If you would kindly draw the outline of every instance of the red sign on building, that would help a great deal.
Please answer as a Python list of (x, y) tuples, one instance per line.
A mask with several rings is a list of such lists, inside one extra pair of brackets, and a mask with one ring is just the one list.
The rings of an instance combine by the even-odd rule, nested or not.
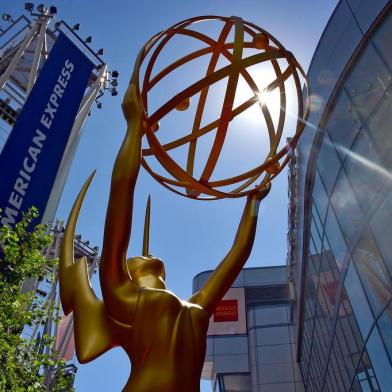
[(235, 299), (228, 299), (226, 300), (221, 300), (214, 313), (213, 321), (216, 322), (223, 322), (238, 321), (238, 301)]

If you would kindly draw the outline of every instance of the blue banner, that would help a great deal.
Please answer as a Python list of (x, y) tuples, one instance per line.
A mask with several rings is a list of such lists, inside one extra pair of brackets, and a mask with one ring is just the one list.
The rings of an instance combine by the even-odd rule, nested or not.
[(42, 216), (45, 210), (52, 187), (76, 116), (94, 65), (64, 34), (60, 33), (31, 91), (0, 156), (0, 196), (1, 224), (11, 225), (21, 218), (20, 213), (35, 205)]

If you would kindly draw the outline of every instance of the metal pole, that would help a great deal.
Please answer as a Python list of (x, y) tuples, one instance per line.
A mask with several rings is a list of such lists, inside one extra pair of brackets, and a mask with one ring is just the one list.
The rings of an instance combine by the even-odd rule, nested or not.
[(20, 60), (26, 49), (30, 44), (36, 34), (39, 27), (39, 23), (37, 22), (33, 24), (30, 31), (20, 45), (19, 49), (18, 50), (12, 59), (9, 65), (3, 74), (1, 75), (0, 80), (0, 90), (2, 90), (6, 82), (11, 74), (14, 70)]
[(39, 30), (38, 35), (36, 39), (36, 45), (32, 64), (29, 77), (26, 94), (26, 98), (28, 97), (35, 82), (37, 77), (39, 66), (41, 58), (41, 55), (45, 40), (47, 26), (51, 20), (41, 16), (37, 22), (39, 26)]

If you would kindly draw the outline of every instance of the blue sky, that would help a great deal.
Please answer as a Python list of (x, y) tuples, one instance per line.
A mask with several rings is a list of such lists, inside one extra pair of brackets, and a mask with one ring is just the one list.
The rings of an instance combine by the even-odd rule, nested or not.
[[(101, 247), (104, 221), (108, 196), (110, 176), (115, 157), (124, 135), (126, 125), (123, 119), (120, 104), (130, 76), (135, 58), (142, 45), (153, 35), (179, 21), (194, 16), (211, 14), (227, 16), (235, 15), (260, 26), (270, 32), (289, 50), (293, 52), (306, 71), (320, 36), (338, 0), (240, 0), (158, 1), (146, 0), (142, 2), (113, 0), (107, 1), (54, 0), (50, 5), (56, 5), (58, 9), (58, 19), (63, 19), (70, 25), (80, 22), (80, 37), (93, 36), (92, 48), (106, 50), (103, 58), (110, 68), (119, 71), (119, 96), (115, 97), (104, 96), (102, 109), (95, 108), (85, 127), (57, 213), (58, 218), (66, 219), (73, 201), (83, 182), (93, 169), (97, 169), (97, 173), (88, 193), (79, 221), (77, 232), (93, 244)], [(231, 246), (245, 200), (241, 199), (209, 202), (195, 201), (178, 196), (157, 184), (145, 171), (141, 170), (137, 186), (131, 243), (128, 255), (141, 254), (142, 234), (145, 203), (148, 193), (152, 196), (150, 251), (165, 261), (168, 288), (184, 299), (190, 296), (193, 277), (201, 271), (214, 268)], [(285, 171), (274, 181), (270, 195), (262, 204), (254, 248), (246, 267), (284, 264), (286, 260), (287, 201), (287, 175)], [(115, 349), (89, 364), (79, 366), (76, 384), (76, 391), (120, 391), (129, 376), (129, 362), (125, 354), (119, 349)], [(3, 0), (1, 10), (17, 17), (23, 12), (24, 1), (14, 0)], [(202, 384), (202, 391), (209, 391), (210, 387), (208, 382)]]

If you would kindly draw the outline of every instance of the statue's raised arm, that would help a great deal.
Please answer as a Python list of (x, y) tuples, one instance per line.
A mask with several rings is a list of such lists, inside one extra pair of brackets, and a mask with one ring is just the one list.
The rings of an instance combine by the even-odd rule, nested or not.
[[(141, 144), (144, 113), (140, 100), (138, 88), (132, 80), (123, 100), (123, 111), (128, 125), (126, 134), (116, 159), (112, 173), (110, 193), (105, 224), (102, 257), (100, 265), (100, 280), (105, 306), (110, 314), (115, 320), (129, 324), (132, 319), (137, 300), (137, 292), (129, 275), (126, 263), (126, 255), (131, 233), (134, 191), (141, 163)], [(127, 295), (123, 296), (125, 291)]]
[(260, 202), (269, 192), (270, 188), (270, 184), (267, 185), (249, 195), (242, 216), (233, 245), (230, 250), (211, 275), (202, 288), (189, 299), (188, 301), (199, 305), (211, 315), (219, 302), (233, 283), (246, 262), (251, 252), (255, 235)]

